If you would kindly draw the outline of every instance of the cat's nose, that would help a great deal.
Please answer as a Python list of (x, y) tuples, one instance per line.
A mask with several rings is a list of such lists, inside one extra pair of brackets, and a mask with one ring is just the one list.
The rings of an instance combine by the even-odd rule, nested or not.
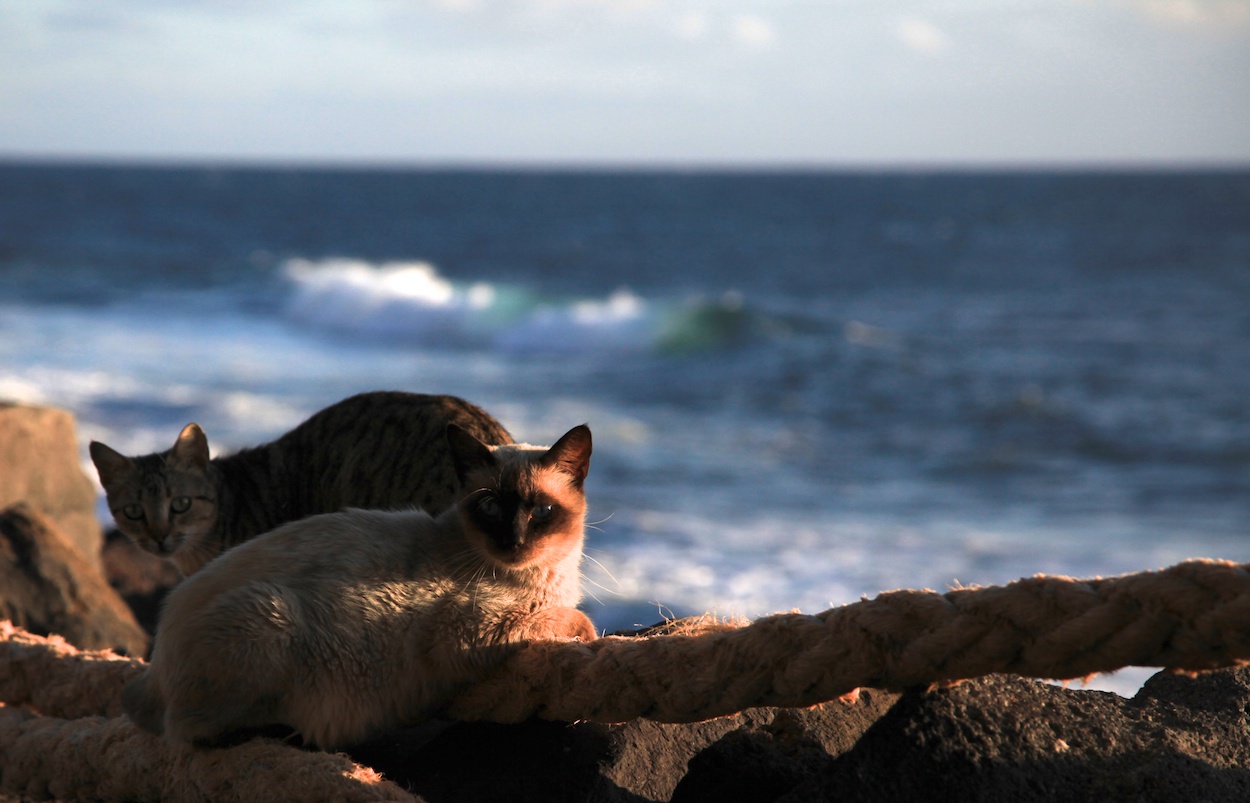
[(162, 551), (167, 550), (171, 534), (169, 531), (153, 531), (151, 534), (152, 539)]
[(524, 536), (516, 532), (500, 534), (496, 539), (496, 545), (502, 551), (518, 552), (524, 544)]

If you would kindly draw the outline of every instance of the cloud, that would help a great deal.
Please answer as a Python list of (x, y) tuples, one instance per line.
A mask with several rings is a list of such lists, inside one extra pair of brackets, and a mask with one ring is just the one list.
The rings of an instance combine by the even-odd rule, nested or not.
[(927, 54), (935, 54), (947, 50), (950, 45), (950, 40), (943, 31), (927, 21), (912, 17), (908, 17), (900, 20), (895, 33), (906, 48), (917, 52)]
[[(235, 0), (45, 0), (0, 0), (0, 153), (277, 155), (283, 158), (633, 160), (887, 162), (1185, 159), (1247, 164), (1246, 43), (1250, 30), (1250, 0), (1074, 0), (1057, 4), (965, 2), (893, 4), (740, 0), (368, 0), (276, 0), (258, 5)], [(743, 119), (771, 119), (775, 126), (741, 125)]]
[(1145, 13), (1167, 23), (1177, 23), (1185, 25), (1243, 25), (1250, 24), (1250, 5), (1243, 0), (1149, 0), (1142, 6)]
[(629, 15), (648, 11), (657, 8), (659, 0), (431, 0), (434, 7), (443, 10), (457, 12), (481, 10), (496, 14), (525, 13), (548, 13), (589, 9), (609, 12), (615, 15)]
[(776, 31), (769, 22), (759, 17), (751, 15), (740, 15), (733, 18), (731, 22), (731, 35), (734, 40), (752, 50), (765, 50), (770, 48), (776, 43), (777, 37)]
[(692, 11), (678, 16), (672, 21), (672, 30), (679, 38), (693, 40), (703, 39), (707, 36), (710, 26), (706, 16), (701, 13)]
[(1243, 0), (1129, 0), (1117, 0), (1116, 5), (1164, 23), (1189, 27), (1206, 26), (1239, 26), (1250, 25), (1250, 4)]

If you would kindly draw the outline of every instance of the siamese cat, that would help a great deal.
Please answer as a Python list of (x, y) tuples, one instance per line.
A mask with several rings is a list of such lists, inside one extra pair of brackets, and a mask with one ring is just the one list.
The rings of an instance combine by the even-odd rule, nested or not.
[(206, 746), (237, 730), (280, 724), (293, 728), (306, 742), (329, 748), (358, 742), (375, 733), (435, 716), (456, 691), (480, 677), (524, 641), (547, 639), (594, 639), (598, 633), (586, 615), (578, 610), (586, 502), (583, 487), (593, 446), (588, 426), (576, 426), (549, 448), (518, 444), (488, 446), (453, 424), (446, 428), (447, 445), (464, 492), (457, 505), (435, 517), (424, 512), (347, 510), (292, 522), (230, 550), (172, 590), (161, 618), (149, 667), (123, 690), (126, 714), (141, 727), (176, 741)]

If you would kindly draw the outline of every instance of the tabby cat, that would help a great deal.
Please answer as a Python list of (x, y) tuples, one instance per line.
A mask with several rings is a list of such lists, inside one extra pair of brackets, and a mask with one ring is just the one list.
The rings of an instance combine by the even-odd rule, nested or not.
[(372, 391), (348, 398), (323, 410), (273, 442), (210, 460), (206, 435), (196, 423), (188, 424), (168, 452), (128, 458), (102, 443), (91, 442), (90, 453), (107, 495), (107, 502), (119, 530), (147, 551), (171, 560), (185, 576), (193, 574), (222, 552), (285, 522), (349, 507), (376, 508), (418, 507), (435, 515), (457, 501), (459, 486), (444, 432), (454, 423), (485, 444), (500, 445), (514, 442), (505, 428), (481, 408), (454, 396)]
[(596, 638), (593, 623), (577, 609), (586, 505), (583, 487), (592, 447), (589, 427), (576, 426), (549, 449), (521, 444), (489, 447), (453, 425), (447, 427), (448, 448), (466, 493), (458, 505), (435, 518), (421, 511), (347, 510), (292, 522), (228, 551), (172, 591), (161, 618), (149, 667), (123, 690), (126, 714), (141, 727), (181, 743), (214, 744), (240, 730), (281, 724), (295, 729), (307, 743), (325, 747), (348, 745), (395, 726), (415, 723), (438, 713), (458, 690), (480, 678), (520, 642), (537, 639)]

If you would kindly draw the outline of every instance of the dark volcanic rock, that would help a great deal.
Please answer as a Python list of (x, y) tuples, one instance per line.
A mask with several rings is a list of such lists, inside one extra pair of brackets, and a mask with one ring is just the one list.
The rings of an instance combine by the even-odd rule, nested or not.
[(1217, 672), (1193, 678), (1156, 674), (1132, 701), (1106, 692), (1067, 690), (1035, 681), (1003, 676), (987, 677), (937, 691), (907, 693), (849, 752), (786, 800), (906, 801), (921, 800), (1000, 801), (1107, 801), (1250, 800), (1250, 671), (1242, 669)]
[(834, 702), (806, 709), (761, 708), (701, 723), (671, 725), (639, 720), (619, 725), (531, 721), (513, 726), (488, 723), (453, 723), (397, 731), (347, 751), (355, 761), (366, 764), (431, 803), (445, 801), (600, 801), (607, 803), (670, 800), (771, 800), (814, 777), (888, 710), (896, 695), (869, 691), (857, 703)]
[(148, 638), (125, 603), (107, 583), (97, 568), (89, 563), (50, 520), (23, 503), (0, 512), (0, 619), (10, 619), (16, 625), (40, 635), (57, 634), (81, 649), (112, 649), (140, 657), (146, 653)]
[(808, 709), (756, 709), (704, 723), (667, 725), (642, 720), (615, 726), (532, 721), (518, 725), (459, 723), (398, 731), (347, 752), (428, 801), (691, 801), (800, 803), (808, 801), (1110, 801), (1250, 801), (1250, 669), (1218, 671), (1195, 678), (1159, 674), (1131, 701), (1110, 693), (1067, 689), (1027, 679), (998, 675), (932, 691), (915, 690), (899, 696), (865, 689), (858, 703), (834, 702)]

